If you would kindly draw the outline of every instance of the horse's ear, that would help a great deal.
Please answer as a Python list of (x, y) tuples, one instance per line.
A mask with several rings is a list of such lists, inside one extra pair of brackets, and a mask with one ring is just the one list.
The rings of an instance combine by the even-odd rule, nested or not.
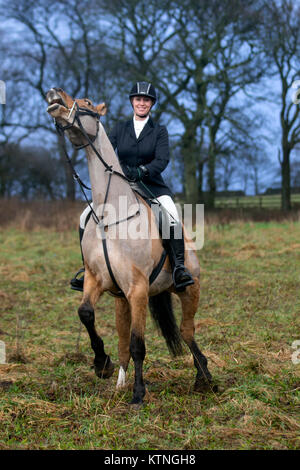
[(96, 106), (96, 107), (98, 114), (103, 115), (105, 115), (107, 111), (107, 107), (105, 103), (102, 103)]

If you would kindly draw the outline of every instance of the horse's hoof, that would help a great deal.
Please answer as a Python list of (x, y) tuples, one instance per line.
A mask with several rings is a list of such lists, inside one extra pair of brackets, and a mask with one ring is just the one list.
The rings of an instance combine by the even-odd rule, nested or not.
[(201, 393), (213, 392), (217, 392), (218, 391), (218, 387), (212, 383), (212, 381), (203, 378), (201, 379), (196, 379), (194, 386), (194, 391)]
[(109, 363), (107, 364), (105, 364), (104, 368), (102, 367), (100, 367), (95, 364), (94, 365), (95, 374), (100, 378), (103, 379), (107, 379), (111, 377), (114, 371), (114, 365), (109, 359)]
[(141, 409), (144, 405), (143, 401), (138, 401), (137, 403), (137, 401), (133, 399), (129, 404), (130, 408), (133, 410), (137, 411)]

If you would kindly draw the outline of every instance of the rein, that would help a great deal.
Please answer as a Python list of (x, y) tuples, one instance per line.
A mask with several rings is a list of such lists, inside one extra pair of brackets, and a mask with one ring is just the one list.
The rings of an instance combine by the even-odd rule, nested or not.
[[(94, 145), (94, 143), (97, 138), (99, 131), (99, 127), (100, 115), (94, 111), (84, 108), (80, 108), (75, 100), (69, 113), (68, 118), (69, 118), (76, 107), (74, 117), (72, 122), (64, 126), (60, 125), (55, 119), (55, 126), (60, 138), (60, 141), (68, 163), (70, 165), (74, 180), (78, 182), (80, 188), (89, 207), (92, 212), (93, 218), (96, 224), (104, 228), (130, 219), (136, 215), (140, 214), (140, 209), (134, 214), (116, 222), (105, 226), (101, 222), (104, 217), (104, 211), (107, 200), (112, 175), (115, 174), (130, 183), (130, 180), (123, 174), (113, 169), (113, 166), (108, 165)], [(91, 190), (91, 189), (83, 183), (75, 169), (71, 159), (68, 154), (66, 148), (64, 136), (64, 132), (68, 129), (74, 126), (75, 121), (77, 122), (80, 129), (87, 141), (86, 144), (79, 146), (73, 145), (78, 150), (84, 148), (90, 145), (94, 152), (105, 168), (105, 172), (109, 172), (109, 177), (105, 195), (102, 214), (100, 220), (98, 217), (89, 201), (84, 189)], [(85, 130), (81, 122), (80, 117), (86, 115), (96, 117), (97, 121), (97, 132), (92, 140)], [(135, 195), (138, 204), (140, 207), (140, 203)]]
[[(116, 293), (110, 291), (111, 294), (118, 297), (126, 297), (119, 286), (116, 280), (110, 264), (105, 233), (105, 229), (113, 225), (116, 225), (128, 220), (140, 214), (140, 202), (134, 190), (133, 192), (139, 208), (135, 213), (125, 218), (112, 223), (104, 225), (103, 221), (112, 175), (117, 175), (130, 184), (131, 180), (121, 173), (113, 169), (113, 165), (108, 165), (96, 148), (94, 144), (99, 132), (99, 127), (100, 115), (93, 111), (79, 107), (77, 102), (75, 100), (68, 116), (69, 119), (75, 109), (74, 117), (72, 122), (64, 126), (60, 125), (55, 119), (55, 124), (67, 161), (70, 165), (74, 180), (77, 181), (88, 205), (91, 211), (94, 221), (100, 227), (104, 255), (107, 267), (112, 280), (117, 289)], [(76, 120), (80, 129), (87, 141), (86, 144), (79, 146), (73, 146), (77, 149), (81, 149), (90, 145), (94, 152), (105, 168), (104, 171), (109, 173), (107, 187), (105, 193), (103, 208), (100, 220), (90, 203), (84, 189), (92, 190), (82, 182), (73, 165), (72, 161), (67, 152), (64, 135), (65, 130), (72, 128)], [(97, 132), (92, 140), (85, 130), (81, 122), (80, 116), (88, 115), (97, 118)], [(165, 261), (167, 254), (165, 248), (158, 264), (153, 270), (149, 279), (150, 284), (154, 282), (161, 270)], [(151, 192), (144, 183), (143, 186), (161, 207), (161, 204)]]
[[(91, 211), (94, 221), (100, 228), (104, 254), (108, 270), (112, 280), (117, 289), (117, 293), (110, 293), (119, 297), (124, 297), (124, 293), (119, 286), (116, 280), (110, 264), (108, 253), (105, 233), (105, 229), (109, 227), (131, 219), (137, 215), (140, 215), (140, 202), (134, 192), (139, 208), (134, 214), (110, 224), (104, 224), (103, 222), (105, 210), (105, 206), (107, 202), (108, 196), (112, 175), (115, 174), (125, 180), (129, 183), (130, 181), (125, 175), (113, 169), (113, 165), (109, 166), (95, 147), (94, 144), (99, 132), (99, 127), (100, 115), (93, 111), (84, 108), (80, 108), (75, 100), (68, 116), (68, 119), (70, 117), (75, 107), (76, 107), (74, 117), (72, 122), (64, 126), (60, 125), (55, 119), (55, 124), (65, 156), (71, 168), (74, 180), (77, 181), (88, 205)], [(90, 145), (94, 152), (105, 168), (105, 172), (109, 172), (109, 176), (104, 198), (102, 213), (99, 219), (88, 198), (84, 189), (92, 190), (82, 182), (73, 165), (72, 161), (67, 152), (64, 135), (65, 131), (74, 125), (75, 121), (77, 121), (79, 127), (87, 142), (86, 144), (79, 146), (73, 146), (77, 149), (81, 149)], [(80, 116), (88, 115), (97, 118), (97, 132), (92, 140), (85, 130), (81, 122)]]

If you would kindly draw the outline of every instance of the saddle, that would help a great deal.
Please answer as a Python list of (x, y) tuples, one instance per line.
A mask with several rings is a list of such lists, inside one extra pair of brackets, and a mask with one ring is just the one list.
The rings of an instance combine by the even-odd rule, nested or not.
[[(156, 200), (151, 198), (143, 192), (141, 188), (135, 183), (129, 183), (133, 191), (140, 195), (147, 204), (151, 207), (153, 211), (155, 216), (155, 220), (159, 231), (160, 236), (162, 236), (164, 224), (168, 222), (168, 216), (166, 211), (162, 205)], [(110, 264), (105, 235), (105, 231), (102, 229), (102, 240), (104, 255), (107, 267), (110, 274), (111, 278), (117, 289), (117, 292), (108, 291), (109, 294), (115, 297), (125, 297), (124, 293), (119, 286), (115, 278)], [(154, 268), (149, 278), (149, 286), (153, 283), (158, 276), (161, 271), (167, 256), (167, 252), (164, 246), (164, 248), (161, 257), (158, 263)], [(91, 212), (86, 219), (86, 224), (91, 214)]]
[(137, 183), (130, 183), (131, 188), (133, 189), (135, 193), (139, 194), (151, 209), (154, 214), (157, 227), (159, 231), (160, 236), (164, 245), (164, 240), (163, 236), (164, 232), (164, 227), (169, 227), (169, 220), (168, 213), (165, 208), (161, 205), (157, 199), (149, 197), (142, 189)]

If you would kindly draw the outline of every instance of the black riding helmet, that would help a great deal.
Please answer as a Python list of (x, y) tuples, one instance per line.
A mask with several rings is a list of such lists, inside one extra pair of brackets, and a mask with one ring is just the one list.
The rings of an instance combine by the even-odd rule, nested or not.
[(132, 87), (131, 91), (129, 95), (129, 99), (130, 99), (136, 96), (145, 96), (151, 98), (153, 101), (154, 105), (157, 99), (156, 91), (152, 84), (147, 82), (138, 82)]

